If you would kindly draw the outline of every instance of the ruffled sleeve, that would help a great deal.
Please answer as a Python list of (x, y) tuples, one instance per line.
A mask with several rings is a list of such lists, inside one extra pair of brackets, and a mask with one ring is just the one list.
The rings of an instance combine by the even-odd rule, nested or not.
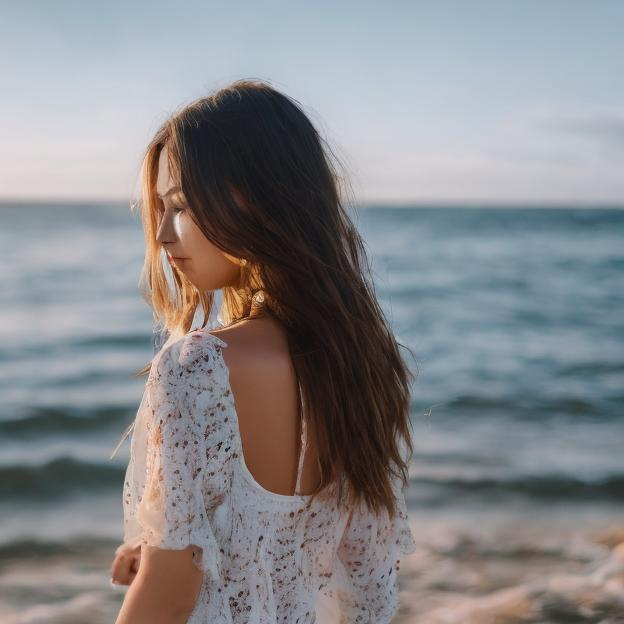
[(194, 561), (200, 569), (216, 578), (220, 572), (219, 547), (211, 526), (209, 513), (219, 501), (219, 476), (210, 466), (213, 450), (215, 424), (214, 413), (219, 410), (219, 389), (222, 385), (215, 377), (220, 372), (213, 353), (192, 339), (200, 337), (192, 334), (186, 341), (169, 346), (155, 358), (146, 386), (141, 409), (142, 413), (140, 435), (133, 443), (131, 453), (132, 470), (139, 472), (144, 485), (136, 495), (134, 509), (128, 511), (125, 539), (163, 549), (180, 550), (194, 544)]
[(392, 519), (385, 509), (379, 516), (369, 511), (364, 502), (352, 510), (338, 547), (337, 554), (341, 567), (334, 580), (335, 588), (334, 598), (337, 602), (342, 615), (348, 623), (375, 624), (389, 624), (399, 608), (399, 593), (397, 573), (399, 560), (417, 549), (409, 524), (405, 499), (398, 476), (392, 481), (397, 513)]

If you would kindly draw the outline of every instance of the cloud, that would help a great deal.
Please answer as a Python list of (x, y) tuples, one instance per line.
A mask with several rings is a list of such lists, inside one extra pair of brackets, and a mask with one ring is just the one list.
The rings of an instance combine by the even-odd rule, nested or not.
[(496, 161), (503, 161), (520, 165), (537, 166), (546, 165), (566, 168), (582, 166), (585, 162), (584, 156), (579, 153), (572, 153), (568, 151), (554, 150), (550, 148), (511, 146), (499, 146), (487, 150), (486, 153)]
[(616, 111), (614, 112), (603, 112), (571, 113), (547, 116), (536, 121), (537, 127), (548, 132), (554, 132), (572, 139), (580, 139), (584, 141), (590, 141), (606, 151), (609, 156), (617, 155), (624, 156), (624, 111)]

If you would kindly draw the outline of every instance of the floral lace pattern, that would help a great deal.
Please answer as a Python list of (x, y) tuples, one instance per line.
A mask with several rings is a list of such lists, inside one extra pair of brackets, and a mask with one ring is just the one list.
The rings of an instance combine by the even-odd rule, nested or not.
[(182, 549), (194, 544), (196, 565), (202, 570), (205, 579), (188, 624), (238, 624), (315, 623), (316, 605), (320, 595), (336, 604), (345, 622), (382, 624), (391, 621), (398, 607), (397, 565), (400, 558), (415, 551), (415, 543), (409, 527), (404, 497), (397, 482), (395, 491), (399, 513), (392, 520), (387, 514), (376, 517), (363, 507), (349, 511), (338, 507), (332, 498), (312, 500), (308, 495), (288, 496), (265, 490), (253, 477), (245, 465), (235, 405), (229, 381), (229, 372), (221, 352), (228, 344), (205, 329), (198, 329), (162, 349), (154, 359), (132, 430), (130, 458), (123, 487), (124, 543), (133, 546), (140, 543), (164, 549)]

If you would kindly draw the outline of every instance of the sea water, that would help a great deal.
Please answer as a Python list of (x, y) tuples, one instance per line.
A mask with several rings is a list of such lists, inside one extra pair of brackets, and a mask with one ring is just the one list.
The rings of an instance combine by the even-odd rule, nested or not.
[[(411, 408), (414, 444), (407, 500), (418, 551), (401, 563), (401, 622), (483, 624), (490, 622), (622, 622), (624, 608), (624, 210), (574, 207), (375, 206), (353, 208), (354, 222), (363, 235), (372, 265), (376, 292), (415, 378)], [(113, 460), (109, 456), (137, 410), (145, 378), (133, 376), (149, 360), (156, 344), (152, 316), (137, 288), (145, 244), (138, 217), (122, 204), (5, 204), (0, 207), (0, 239), (5, 257), (1, 273), (0, 389), (0, 622), (107, 623), (114, 620), (124, 592), (109, 586), (110, 564), (122, 535), (121, 493), (130, 444), (126, 440)]]

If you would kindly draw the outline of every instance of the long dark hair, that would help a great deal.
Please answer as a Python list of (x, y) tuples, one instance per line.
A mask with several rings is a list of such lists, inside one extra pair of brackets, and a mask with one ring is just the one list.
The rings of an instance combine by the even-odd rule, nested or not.
[[(228, 324), (248, 317), (256, 293), (262, 292), (265, 311), (280, 321), (287, 332), (291, 357), (301, 385), (306, 415), (315, 433), (322, 479), (314, 495), (346, 476), (349, 502), (356, 504), (363, 499), (371, 510), (395, 513), (391, 474), (407, 483), (409, 466), (401, 445), (412, 454), (409, 413), (410, 389), (414, 377), (401, 356), (399, 346), (377, 300), (364, 244), (348, 213), (340, 191), (347, 188), (334, 163), (339, 162), (297, 101), (260, 80), (238, 80), (181, 108), (163, 123), (147, 148), (143, 163), (141, 213), (147, 249), (142, 277), (145, 298), (173, 341), (190, 330), (196, 309), (201, 302), (206, 326), (213, 303), (213, 292), (201, 292), (173, 266), (174, 293), (167, 281), (161, 249), (156, 237), (162, 206), (155, 189), (160, 151), (167, 145), (170, 170), (178, 181), (195, 222), (209, 241), (230, 255), (248, 260), (239, 285), (224, 288), (221, 316)], [(150, 370), (148, 364), (139, 374)]]

